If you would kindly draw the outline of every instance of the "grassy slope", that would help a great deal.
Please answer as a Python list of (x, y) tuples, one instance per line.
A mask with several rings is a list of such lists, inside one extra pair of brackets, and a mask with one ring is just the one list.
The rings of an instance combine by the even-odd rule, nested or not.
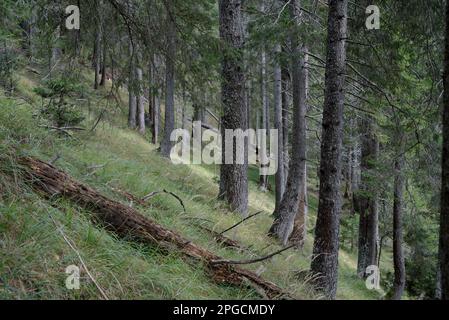
[[(183, 213), (179, 203), (170, 196), (160, 195), (151, 199), (152, 208), (140, 210), (146, 215), (223, 256), (236, 259), (248, 259), (248, 254), (244, 255), (219, 246), (206, 234), (193, 225), (192, 217), (203, 218), (213, 221), (207, 225), (218, 231), (239, 221), (239, 217), (228, 212), (224, 204), (215, 199), (218, 190), (216, 182), (218, 168), (210, 166), (176, 166), (159, 156), (154, 146), (148, 143), (148, 139), (124, 127), (126, 121), (122, 111), (104, 97), (106, 91), (94, 94), (89, 92), (90, 107), (85, 106), (88, 119), (84, 125), (90, 128), (101, 107), (107, 107), (108, 114), (93, 134), (77, 133), (74, 139), (66, 139), (37, 126), (32, 114), (37, 108), (19, 99), (10, 99), (0, 95), (0, 251), (0, 298), (51, 299), (82, 298), (93, 299), (101, 297), (98, 290), (83, 271), (80, 290), (67, 290), (64, 285), (66, 267), (71, 264), (80, 265), (78, 256), (67, 244), (54, 224), (63, 225), (63, 232), (75, 245), (88, 268), (110, 299), (148, 299), (157, 298), (180, 299), (241, 299), (258, 297), (251, 291), (216, 285), (210, 281), (202, 268), (185, 261), (175, 254), (163, 255), (155, 248), (140, 247), (115, 238), (105, 231), (92, 226), (88, 219), (88, 213), (64, 200), (46, 201), (20, 183), (20, 177), (14, 178), (16, 171), (12, 155), (17, 152), (34, 155), (47, 161), (58, 153), (62, 156), (55, 164), (80, 180), (118, 200), (127, 201), (112, 190), (117, 187), (140, 197), (154, 190), (168, 189), (179, 195), (185, 202), (187, 213)], [(264, 210), (262, 214), (226, 234), (261, 254), (271, 252), (279, 248), (275, 241), (265, 235), (272, 221), (270, 215), (273, 209), (274, 197), (272, 193), (262, 193), (257, 190), (257, 172), (255, 168), (250, 171), (250, 212)], [(289, 251), (277, 256), (272, 261), (246, 267), (256, 270), (265, 270), (262, 275), (303, 298), (315, 298), (305, 280), (295, 277), (296, 272), (309, 267), (313, 239), (310, 231), (303, 252)], [(356, 256), (342, 250), (340, 256), (340, 278), (338, 295), (339, 299), (371, 299), (380, 297), (380, 293), (366, 290), (363, 281), (355, 276)], [(41, 102), (30, 91), (38, 82), (36, 76), (24, 72), (20, 79), (19, 94), (34, 102), (34, 106)], [(311, 218), (308, 224), (313, 225), (317, 200), (316, 195), (312, 190), (309, 201)], [(97, 169), (88, 168), (100, 165)]]

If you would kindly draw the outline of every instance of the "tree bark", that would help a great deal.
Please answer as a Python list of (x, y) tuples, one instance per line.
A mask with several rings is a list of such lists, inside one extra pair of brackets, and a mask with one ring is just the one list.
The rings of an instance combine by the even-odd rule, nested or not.
[(245, 93), (246, 102), (247, 110), (247, 128), (251, 128), (251, 124), (252, 100), (252, 86), (250, 78), (247, 82), (247, 85)]
[(289, 113), (290, 109), (289, 96), (289, 84), (291, 81), (289, 73), (285, 65), (282, 69), (282, 114), (283, 134), (282, 132), (283, 140), (283, 144), (282, 146), (284, 162), (284, 178), (286, 183), (288, 175), (289, 161)]
[[(245, 103), (245, 84), (243, 50), (244, 38), (242, 25), (241, 10), (241, 0), (219, 0), (220, 29), (220, 37), (224, 45), (222, 63), (222, 104), (223, 108), (222, 125), (221, 130), (223, 142), (225, 142), (225, 129), (230, 129), (234, 130), (239, 129), (246, 131), (247, 127), (247, 111)], [(236, 145), (234, 140), (233, 145), (233, 164), (225, 164), (225, 143), (222, 143), (222, 151), (223, 163), (220, 167), (220, 189), (219, 196), (227, 201), (230, 206), (231, 210), (238, 212), (243, 216), (247, 216), (248, 196), (248, 181), (247, 172), (248, 166), (247, 151), (248, 139), (245, 139), (244, 145), (245, 153), (243, 164), (236, 164)]]
[(345, 93), (344, 89), (346, 57), (345, 40), (347, 36), (347, 0), (329, 0), (327, 52), (327, 57), (325, 77), (325, 96), (322, 125), (322, 136), (320, 170), (320, 179), (319, 200), (311, 269), (312, 273), (317, 276), (315, 283), (317, 290), (323, 293), (327, 299), (336, 299), (338, 276), (339, 222), (341, 210), (341, 197), (340, 193), (341, 173), (342, 140), (343, 132), (343, 110)]
[(138, 84), (137, 103), (137, 109), (138, 129), (139, 133), (143, 135), (145, 134), (145, 109), (144, 105), (143, 84), (143, 72), (141, 68), (137, 66), (136, 71), (136, 75)]
[(295, 21), (295, 25), (290, 32), (290, 39), (292, 51), (291, 62), (293, 94), (293, 128), (292, 157), (290, 165), (286, 188), (275, 220), (270, 230), (270, 234), (274, 232), (284, 245), (287, 243), (292, 232), (295, 219), (298, 209), (300, 193), (304, 187), (302, 184), (304, 182), (306, 154), (306, 125), (305, 121), (306, 109), (306, 90), (304, 73), (305, 69), (305, 62), (304, 58), (300, 58), (303, 52), (298, 41), (297, 27), (300, 25), (300, 2), (297, 0), (291, 0), (289, 6), (290, 15)]
[[(261, 76), (261, 89), (262, 111), (262, 123), (261, 130), (268, 130), (268, 109), (267, 84), (267, 55), (265, 49), (262, 49), (261, 56), (260, 72)], [(267, 131), (265, 131), (265, 134), (259, 134), (259, 152), (260, 166), (265, 168), (267, 161), (267, 148), (265, 147), (267, 144)], [(261, 174), (259, 177), (259, 190), (263, 192), (268, 191), (268, 176)], [(261, 12), (264, 12), (264, 4), (262, 0)]]
[(149, 80), (149, 114), (151, 126), (152, 142), (153, 144), (157, 144), (158, 140), (159, 116), (158, 107), (156, 104), (157, 95), (156, 72), (155, 68), (156, 60), (154, 55), (152, 55), (152, 58), (149, 64), (148, 70)]
[(372, 179), (373, 175), (373, 171), (376, 167), (375, 162), (377, 161), (379, 145), (374, 130), (373, 118), (368, 118), (363, 121), (363, 126), (366, 131), (362, 138), (362, 154), (361, 167), (362, 173), (360, 193), (357, 197), (359, 204), (359, 211), (360, 216), (359, 221), (358, 264), (357, 272), (360, 277), (364, 277), (367, 267), (371, 265), (376, 265), (378, 246), (378, 208), (376, 187)]
[(94, 64), (94, 68), (95, 72), (94, 79), (94, 89), (98, 89), (99, 83), (100, 66), (101, 54), (101, 17), (102, 15), (100, 6), (102, 5), (101, 1), (97, 1), (99, 2), (95, 2), (95, 7), (97, 12), (96, 21), (95, 39), (94, 44), (94, 58), (93, 56)]
[(153, 61), (152, 58), (148, 64), (148, 113), (150, 129), (150, 130), (153, 135), (153, 131), (154, 121), (153, 123), (154, 117), (154, 104), (155, 106), (154, 99), (154, 82), (153, 77), (154, 79), (153, 72)]
[(128, 89), (129, 108), (128, 113), (128, 124), (129, 128), (133, 129), (137, 128), (136, 127), (137, 103), (135, 91), (136, 83), (135, 79), (134, 64), (134, 50), (133, 45), (130, 40), (129, 46), (130, 60), (129, 66)]
[[(299, 182), (300, 188), (299, 200), (298, 207), (295, 219), (292, 233), (289, 240), (293, 243), (297, 243), (301, 247), (303, 247), (307, 232), (308, 205), (307, 182), (307, 163), (305, 160), (303, 163), (303, 169), (304, 173), (302, 177), (302, 181)], [(308, 95), (308, 59), (307, 48), (305, 48), (303, 67), (301, 75), (301, 87), (304, 91), (305, 100), (304, 103), (306, 109), (306, 103)], [(307, 131), (305, 133), (303, 144), (307, 144)], [(306, 122), (304, 125), (306, 126)]]
[(443, 109), (443, 139), (442, 162), (442, 178), (441, 201), (440, 226), (439, 256), (441, 279), (441, 296), (442, 300), (449, 300), (449, 2), (446, 2), (446, 33), (445, 44), (444, 73), (443, 80), (444, 86)]
[(129, 99), (129, 107), (128, 120), (128, 124), (129, 128), (134, 129), (136, 128), (136, 124), (137, 106), (137, 98), (132, 91), (129, 91), (128, 95)]
[(276, 44), (275, 51), (276, 55), (275, 59), (274, 74), (274, 96), (275, 118), (275, 128), (278, 132), (278, 148), (277, 171), (275, 177), (275, 215), (276, 217), (285, 189), (284, 164), (283, 145), (283, 134), (282, 111), (282, 74), (280, 62), (280, 58), (281, 48), (280, 44)]
[(106, 36), (104, 35), (104, 31), (103, 29), (102, 46), (102, 53), (101, 72), (101, 77), (99, 85), (102, 86), (104, 86), (106, 81), (106, 70), (107, 52), (107, 45)]
[(153, 124), (154, 122), (153, 135), (152, 140), (153, 144), (157, 144), (159, 140), (160, 132), (160, 116), (161, 112), (160, 101), (160, 94), (161, 90), (157, 88), (157, 92), (154, 96), (154, 111)]
[[(404, 155), (400, 154), (395, 161), (395, 170), (393, 216), (393, 249), (394, 271), (394, 291), (393, 300), (400, 300), (403, 294), (405, 283), (405, 265), (402, 244), (403, 240), (402, 229), (403, 194), (404, 184), (403, 168), (404, 162)], [(403, 152), (400, 148), (401, 154)]]
[[(170, 135), (174, 129), (175, 122), (174, 113), (174, 107), (175, 73), (176, 40), (176, 35), (175, 22), (172, 20), (173, 16), (172, 12), (168, 12), (167, 20), (167, 43), (166, 66), (165, 112), (164, 135), (161, 144), (161, 155), (169, 159), (173, 143), (170, 139)], [(171, 10), (171, 5), (169, 5), (169, 10)]]

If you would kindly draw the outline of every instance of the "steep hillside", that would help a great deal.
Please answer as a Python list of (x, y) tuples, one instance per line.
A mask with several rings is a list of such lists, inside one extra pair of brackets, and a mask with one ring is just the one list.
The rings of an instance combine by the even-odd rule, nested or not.
[[(19, 89), (11, 98), (0, 93), (0, 298), (41, 299), (91, 299), (102, 298), (99, 286), (109, 299), (248, 299), (259, 297), (254, 291), (217, 285), (210, 280), (202, 267), (185, 261), (179, 255), (162, 253), (159, 249), (136, 245), (117, 238), (105, 230), (94, 227), (89, 220), (89, 213), (69, 201), (44, 199), (25, 184), (15, 161), (18, 155), (33, 155), (45, 161), (50, 161), (76, 178), (112, 198), (136, 207), (147, 216), (224, 257), (243, 260), (264, 255), (280, 249), (276, 241), (265, 235), (272, 221), (271, 215), (274, 205), (274, 194), (257, 191), (257, 168), (251, 168), (250, 199), (250, 213), (263, 212), (225, 234), (248, 248), (255, 254), (240, 253), (216, 243), (210, 234), (199, 228), (198, 223), (217, 231), (223, 230), (239, 221), (239, 216), (230, 213), (224, 204), (216, 200), (218, 168), (213, 166), (189, 166), (175, 165), (159, 156), (156, 146), (149, 143), (149, 138), (126, 128), (125, 110), (126, 92), (122, 92), (122, 97), (111, 98), (108, 87), (95, 93), (86, 86), (83, 99), (76, 99), (86, 118), (81, 125), (88, 130), (73, 132), (72, 137), (51, 130), (41, 125), (37, 112), (41, 102), (31, 89), (39, 85), (42, 75), (25, 69), (20, 76)], [(310, 208), (309, 235), (303, 251), (286, 251), (270, 260), (245, 266), (260, 273), (299, 298), (308, 299), (320, 298), (311, 291), (304, 271), (309, 267), (313, 232), (312, 228), (317, 204), (315, 170), (310, 170)], [(383, 293), (367, 290), (363, 281), (356, 277), (356, 253), (342, 250), (340, 254), (340, 275), (338, 299), (378, 299)], [(65, 288), (66, 266), (81, 265), (81, 260), (86, 265), (97, 286), (82, 268), (81, 290), (69, 290)], [(164, 194), (156, 195), (149, 200), (150, 208), (143, 208), (123, 197), (122, 190), (139, 197), (164, 189), (173, 192), (184, 201), (186, 213), (175, 198)], [(389, 253), (385, 250), (381, 262), (391, 264)], [(102, 114), (100, 121), (93, 131), (89, 131)], [(84, 75), (87, 84), (91, 75)]]

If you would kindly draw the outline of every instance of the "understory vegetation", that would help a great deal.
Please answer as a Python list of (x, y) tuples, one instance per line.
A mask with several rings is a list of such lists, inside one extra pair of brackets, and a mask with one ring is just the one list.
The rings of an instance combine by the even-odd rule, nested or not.
[[(25, 69), (20, 71), (18, 89), (15, 96), (1, 95), (0, 132), (1, 144), (0, 181), (0, 272), (1, 276), (0, 297), (4, 299), (102, 299), (99, 290), (81, 267), (81, 290), (68, 290), (65, 286), (65, 268), (70, 265), (81, 265), (80, 256), (91, 274), (110, 299), (255, 299), (258, 295), (253, 291), (217, 285), (210, 280), (201, 266), (189, 263), (176, 254), (167, 254), (153, 248), (136, 245), (117, 238), (111, 233), (93, 226), (89, 219), (89, 212), (68, 201), (44, 199), (25, 184), (16, 160), (20, 155), (31, 155), (47, 161), (55, 160), (54, 165), (112, 198), (136, 207), (143, 213), (165, 226), (225, 257), (244, 260), (268, 254), (279, 249), (279, 244), (265, 233), (271, 224), (274, 194), (261, 192), (258, 188), (258, 167), (250, 168), (250, 190), (249, 203), (250, 213), (263, 212), (225, 234), (251, 249), (253, 254), (227, 249), (214, 242), (213, 237), (195, 225), (199, 224), (220, 232), (239, 221), (239, 217), (230, 213), (225, 204), (216, 201), (217, 187), (210, 184), (217, 179), (217, 169), (213, 166), (187, 166), (175, 165), (158, 154), (156, 147), (134, 131), (119, 125), (126, 116), (125, 93), (116, 100), (108, 96), (108, 88), (98, 92), (88, 89), (82, 93), (90, 103), (76, 105), (85, 119), (81, 125), (89, 129), (95, 125), (104, 107), (116, 114), (104, 117), (93, 131), (80, 131), (69, 136), (46, 126), (47, 118), (40, 113), (41, 98), (33, 89), (42, 85), (39, 76)], [(311, 218), (307, 240), (302, 251), (286, 251), (270, 260), (245, 267), (255, 270), (300, 298), (319, 298), (308, 285), (307, 272), (312, 243), (312, 226), (317, 204), (315, 179), (311, 179), (309, 201)], [(371, 291), (366, 288), (364, 280), (356, 277), (356, 251), (351, 251), (349, 246), (341, 250), (340, 287), (338, 293), (339, 299), (370, 299), (383, 297), (384, 291)], [(184, 201), (186, 212), (175, 198), (161, 194), (150, 199), (150, 208), (142, 208), (124, 198), (117, 190), (126, 191), (139, 197), (164, 189), (175, 193)], [(385, 249), (381, 263), (391, 269), (391, 253)], [(91, 74), (82, 71), (80, 84), (90, 81)], [(58, 229), (62, 231), (77, 250), (71, 249)], [(350, 229), (343, 228), (343, 234), (351, 233)], [(71, 102), (78, 100), (76, 96), (71, 98)]]
[[(445, 0), (412, 1), (366, 0), (203, 0), (1, 0), (0, 13), (0, 299), (359, 299), (390, 300), (449, 299), (449, 2)], [(73, 289), (73, 272), (80, 269), (80, 289)]]

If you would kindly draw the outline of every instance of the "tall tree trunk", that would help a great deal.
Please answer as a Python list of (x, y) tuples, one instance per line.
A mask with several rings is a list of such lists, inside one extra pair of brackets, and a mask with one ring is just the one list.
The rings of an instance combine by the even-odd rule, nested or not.
[(283, 145), (282, 145), (284, 165), (284, 178), (286, 184), (288, 174), (289, 162), (289, 110), (290, 105), (289, 100), (289, 90), (290, 76), (288, 71), (285, 65), (282, 69), (282, 116), (283, 134), (282, 132), (283, 140)]
[(435, 299), (440, 300), (442, 299), (442, 295), (441, 278), (441, 271), (439, 263), (439, 257), (438, 259), (437, 269), (436, 280), (435, 297)]
[[(262, 110), (262, 124), (261, 129), (264, 130), (268, 130), (268, 108), (267, 85), (267, 55), (265, 49), (262, 49), (261, 56), (261, 88)], [(263, 167), (267, 166), (267, 151), (266, 147), (267, 137), (267, 131), (259, 135), (259, 152), (260, 166)], [(259, 189), (264, 192), (268, 191), (267, 190), (268, 176), (261, 174), (259, 178)], [(264, 4), (262, 0), (261, 12), (264, 12)]]
[(100, 86), (104, 86), (106, 81), (106, 69), (107, 51), (107, 44), (106, 37), (103, 29), (102, 46), (102, 53), (101, 72), (101, 79), (99, 84)]
[(173, 143), (170, 139), (170, 135), (174, 129), (175, 122), (174, 113), (174, 101), (175, 79), (175, 74), (174, 76), (175, 68), (176, 42), (176, 35), (175, 22), (172, 20), (173, 16), (172, 12), (169, 12), (167, 17), (168, 21), (167, 30), (167, 43), (166, 66), (165, 110), (165, 114), (164, 135), (161, 144), (161, 153), (164, 157), (169, 158)]
[(154, 55), (152, 55), (152, 58), (149, 64), (148, 70), (149, 80), (149, 114), (151, 127), (152, 141), (153, 144), (157, 144), (158, 140), (159, 114), (158, 109), (156, 105), (156, 98), (157, 100), (156, 93), (157, 91), (155, 66), (156, 60)]
[(140, 134), (145, 134), (145, 109), (144, 105), (143, 84), (143, 72), (141, 68), (137, 66), (136, 71), (136, 75), (138, 83), (137, 105), (137, 117), (138, 129)]
[(299, 0), (291, 0), (289, 6), (290, 15), (295, 21), (295, 25), (290, 32), (290, 39), (292, 51), (291, 58), (292, 81), (293, 91), (293, 130), (292, 157), (290, 165), (286, 188), (275, 220), (270, 230), (270, 233), (274, 232), (284, 245), (286, 244), (293, 230), (294, 222), (298, 210), (299, 196), (303, 187), (302, 184), (304, 182), (306, 154), (306, 125), (305, 121), (306, 109), (306, 92), (304, 72), (305, 68), (304, 59), (300, 58), (303, 53), (298, 40), (297, 28), (300, 23), (300, 5)]
[[(297, 243), (301, 248), (303, 245), (306, 237), (307, 231), (308, 203), (307, 186), (307, 163), (305, 160), (303, 163), (303, 169), (304, 173), (302, 177), (302, 181), (299, 182), (300, 188), (299, 200), (298, 207), (295, 219), (292, 233), (290, 237), (290, 242)], [(305, 99), (304, 104), (305, 106), (307, 101), (308, 93), (308, 59), (307, 48), (305, 48), (304, 59), (303, 66), (301, 74), (301, 88), (304, 92)], [(307, 135), (305, 132), (305, 137), (302, 143), (306, 144), (307, 139)]]
[(136, 93), (135, 86), (136, 88), (134, 66), (134, 50), (133, 45), (130, 40), (129, 46), (130, 60), (129, 67), (128, 90), (129, 105), (128, 116), (128, 125), (131, 129), (135, 129), (136, 127), (137, 104), (136, 96), (135, 91)]
[[(80, 58), (81, 48), (81, 29), (76, 29), (78, 30), (75, 30), (74, 42), (75, 48), (75, 57), (79, 59)], [(77, 0), (77, 7), (81, 10), (79, 11), (83, 10), (81, 8), (80, 0)]]
[(101, 27), (102, 29), (101, 22), (101, 18), (102, 14), (100, 6), (101, 6), (102, 2), (98, 1), (99, 2), (95, 2), (95, 7), (97, 15), (96, 24), (95, 34), (94, 49), (94, 58), (93, 56), (94, 64), (94, 68), (95, 72), (94, 79), (94, 89), (98, 89), (99, 83), (100, 66), (101, 54)]
[(344, 89), (346, 57), (345, 40), (347, 36), (347, 0), (329, 0), (327, 52), (327, 57), (325, 77), (325, 96), (322, 125), (322, 136), (320, 170), (320, 179), (319, 200), (311, 269), (312, 273), (317, 275), (315, 283), (317, 289), (323, 293), (327, 299), (336, 299), (338, 277), (339, 221), (341, 210), (341, 197), (340, 193), (341, 173), (342, 140), (343, 132), (343, 110), (345, 93)]
[(50, 80), (54, 70), (60, 59), (62, 54), (62, 50), (59, 44), (59, 40), (61, 36), (61, 26), (58, 25), (54, 33), (54, 37), (52, 46), (50, 50), (49, 67), (49, 74)]
[(445, 46), (444, 69), (443, 84), (444, 82), (443, 115), (443, 140), (442, 163), (442, 181), (441, 202), (440, 225), (439, 257), (441, 278), (441, 297), (444, 301), (449, 299), (449, 0), (446, 3), (446, 33)]
[(135, 94), (131, 91), (130, 90), (128, 94), (129, 98), (129, 107), (128, 120), (128, 124), (129, 128), (134, 129), (136, 128), (136, 124), (137, 106), (137, 98)]
[[(405, 283), (405, 266), (402, 245), (403, 240), (402, 229), (403, 194), (404, 184), (403, 170), (404, 160), (404, 155), (401, 153), (395, 161), (394, 195), (393, 214), (393, 249), (394, 271), (394, 291), (393, 300), (400, 300), (403, 294)], [(403, 153), (402, 148), (400, 148), (399, 152)]]
[(358, 198), (360, 215), (359, 222), (358, 264), (357, 272), (360, 277), (364, 277), (367, 267), (371, 265), (376, 265), (378, 246), (378, 207), (376, 189), (377, 189), (372, 180), (373, 172), (375, 168), (375, 161), (377, 161), (379, 145), (374, 130), (373, 118), (367, 118), (363, 123), (364, 130), (366, 130), (362, 138), (362, 158), (361, 163), (362, 177), (360, 194), (356, 197)]
[(183, 90), (183, 101), (182, 108), (181, 123), (182, 129), (186, 129), (187, 119), (187, 109), (186, 111), (187, 105), (187, 100), (185, 88)]
[(285, 189), (284, 164), (283, 149), (283, 134), (282, 111), (282, 74), (280, 62), (280, 58), (281, 48), (280, 44), (276, 44), (275, 50), (276, 56), (275, 55), (274, 78), (274, 94), (275, 120), (275, 128), (278, 132), (278, 150), (277, 169), (275, 177), (275, 215), (276, 217)]
[(247, 83), (246, 92), (246, 96), (247, 116), (247, 128), (251, 128), (251, 113), (252, 93), (252, 89), (251, 80), (248, 80)]
[(151, 133), (153, 134), (153, 128), (154, 122), (153, 124), (154, 114), (154, 90), (153, 69), (153, 62), (151, 59), (148, 65), (148, 113), (150, 128)]
[(153, 144), (157, 144), (159, 140), (160, 132), (160, 113), (161, 115), (160, 106), (160, 91), (158, 88), (154, 97), (154, 104), (153, 125), (153, 133), (152, 140)]
[[(223, 107), (222, 126), (221, 130), (223, 142), (225, 142), (225, 129), (230, 129), (234, 130), (239, 129), (246, 131), (247, 127), (247, 111), (244, 98), (245, 84), (243, 50), (243, 32), (241, 14), (241, 0), (219, 0), (220, 29), (220, 37), (225, 45), (222, 61), (222, 103)], [(219, 196), (227, 201), (231, 208), (243, 216), (247, 216), (248, 196), (248, 181), (247, 172), (248, 166), (247, 151), (248, 139), (245, 139), (244, 145), (245, 153), (243, 164), (236, 164), (236, 145), (234, 140), (233, 144), (233, 164), (225, 164), (225, 143), (222, 146), (222, 151), (223, 163), (220, 167), (220, 189)], [(228, 49), (233, 49), (231, 54)]]

